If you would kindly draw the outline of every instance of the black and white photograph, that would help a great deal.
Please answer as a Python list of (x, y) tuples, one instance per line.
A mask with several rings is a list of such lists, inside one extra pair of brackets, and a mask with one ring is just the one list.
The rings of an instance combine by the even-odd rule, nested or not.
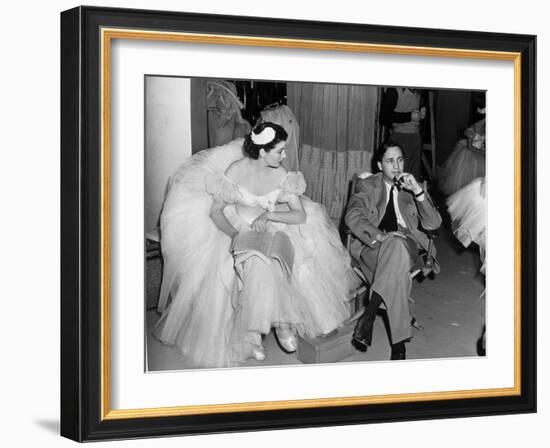
[(147, 372), (199, 369), (264, 367), (335, 363), (408, 362), (426, 359), (485, 358), (491, 333), (487, 325), (485, 303), (487, 195), (485, 184), (487, 143), (486, 139), (487, 93), (483, 90), (323, 83), (257, 79), (223, 79), (149, 74), (144, 77), (145, 175), (144, 184), (145, 354)]
[(500, 3), (467, 0), (454, 4), (433, 1), (355, 2), (237, 1), (110, 0), (31, 2), (9, 2), (3, 12), (3, 113), (2, 190), (4, 251), (3, 404), (5, 446), (67, 447), (77, 442), (165, 447), (330, 447), (361, 444), (462, 448), (472, 446), (517, 447), (548, 436), (550, 388), (542, 386), (550, 341), (543, 314), (549, 290), (548, 177), (547, 124), (550, 118), (548, 79), (550, 26), (542, 2)]

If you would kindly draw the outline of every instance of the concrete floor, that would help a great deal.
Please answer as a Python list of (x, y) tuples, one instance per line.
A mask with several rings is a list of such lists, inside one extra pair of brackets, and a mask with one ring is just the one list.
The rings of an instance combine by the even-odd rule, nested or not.
[[(444, 224), (440, 230), (436, 244), (441, 271), (436, 277), (413, 281), (412, 297), (415, 301), (415, 313), (417, 318), (423, 325), (423, 331), (413, 330), (413, 340), (407, 344), (407, 361), (417, 359), (477, 356), (477, 345), (485, 320), (485, 300), (479, 298), (484, 289), (484, 278), (479, 272), (480, 263), (477, 248), (465, 249), (453, 238), (448, 223)], [(148, 371), (188, 369), (186, 362), (177, 349), (160, 344), (152, 335), (151, 331), (159, 316), (154, 310), (148, 310), (147, 315), (147, 337)], [(374, 325), (373, 345), (364, 353), (354, 350), (351, 355), (344, 358), (339, 362), (362, 362), (388, 360), (390, 355), (388, 336), (384, 325), (383, 316), (379, 314)], [(279, 347), (272, 334), (265, 337), (264, 344), (267, 354), (266, 360), (260, 363), (251, 359), (243, 366), (301, 364), (295, 354), (286, 354)]]

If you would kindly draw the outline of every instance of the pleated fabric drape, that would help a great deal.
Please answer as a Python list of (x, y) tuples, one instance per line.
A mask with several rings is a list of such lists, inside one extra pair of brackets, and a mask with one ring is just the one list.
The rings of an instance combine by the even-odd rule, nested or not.
[(287, 103), (294, 113), (300, 126), (300, 168), (304, 175), (308, 185), (306, 194), (314, 200), (324, 204), (331, 218), (338, 223), (343, 213), (347, 200), (349, 183), (354, 174), (370, 171), (373, 150), (378, 141), (378, 131), (379, 88), (368, 86), (304, 83), (296, 83), (288, 82), (287, 87)]
[(363, 151), (329, 151), (303, 144), (301, 150), (300, 166), (307, 183), (306, 195), (315, 201), (324, 204), (331, 219), (339, 225), (348, 200), (349, 186), (353, 175), (371, 171), (372, 152)]
[(300, 138), (301, 142), (321, 149), (339, 151), (362, 150), (372, 152), (376, 133), (379, 96), (379, 88), (368, 86), (354, 86), (330, 84), (300, 83), (288, 82), (287, 87), (287, 102), (300, 124)]

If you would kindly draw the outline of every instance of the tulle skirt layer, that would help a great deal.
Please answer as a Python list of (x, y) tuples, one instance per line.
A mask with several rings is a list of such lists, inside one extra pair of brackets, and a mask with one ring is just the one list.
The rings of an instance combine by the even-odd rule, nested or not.
[(487, 209), (484, 178), (477, 178), (448, 198), (447, 202), (449, 214), (452, 220), (453, 231), (458, 240), (467, 248), (473, 242), (479, 246), (481, 259), (483, 264), (481, 271), (485, 271), (486, 224), (487, 218)]
[(450, 196), (477, 178), (485, 176), (485, 153), (480, 151), (474, 151), (468, 148), (467, 140), (463, 139), (458, 141), (453, 151), (448, 157), (444, 164), (439, 171), (439, 188), (445, 195)]
[[(165, 268), (158, 309), (162, 314), (154, 333), (163, 343), (177, 346), (190, 363), (198, 367), (217, 367), (237, 365), (252, 355), (251, 351), (261, 340), (259, 335), (268, 333), (272, 327), (288, 326), (301, 335), (314, 336), (330, 332), (342, 324), (349, 315), (346, 303), (350, 292), (357, 286), (357, 279), (350, 266), (349, 255), (341, 243), (337, 230), (328, 217), (323, 206), (303, 197), (307, 220), (303, 225), (270, 224), (269, 232), (279, 230), (288, 234), (295, 250), (294, 266), (290, 279), (276, 263), (267, 263), (256, 257), (248, 258), (243, 267), (243, 282), (238, 282), (233, 259), (229, 251), (230, 239), (216, 228), (209, 216), (212, 198), (205, 190), (205, 177), (210, 174), (223, 173), (230, 163), (242, 157), (242, 140), (237, 140), (223, 146), (202, 151), (194, 156), (180, 168), (171, 179), (161, 218), (161, 244)], [(244, 230), (247, 226), (237, 213), (235, 207), (229, 206), (226, 210), (226, 216), (236, 228)]]

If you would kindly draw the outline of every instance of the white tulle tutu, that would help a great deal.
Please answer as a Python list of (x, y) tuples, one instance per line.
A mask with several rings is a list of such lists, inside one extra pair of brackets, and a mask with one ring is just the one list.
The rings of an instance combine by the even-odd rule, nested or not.
[[(243, 288), (238, 282), (233, 258), (229, 251), (230, 239), (215, 226), (209, 216), (212, 199), (206, 188), (207, 179), (222, 176), (229, 164), (243, 157), (242, 148), (243, 139), (239, 139), (220, 147), (204, 150), (190, 158), (171, 178), (161, 217), (161, 244), (164, 261), (164, 272), (158, 310), (163, 313), (155, 329), (155, 335), (165, 344), (176, 345), (191, 364), (198, 367), (217, 367), (238, 365), (251, 355), (251, 347), (258, 342), (249, 338), (251, 330), (260, 333), (268, 333), (271, 327), (280, 323), (287, 324), (301, 335), (314, 336), (330, 332), (342, 324), (348, 316), (347, 300), (350, 292), (357, 286), (357, 279), (350, 266), (350, 258), (342, 244), (337, 231), (321, 205), (302, 196), (307, 221), (299, 226), (270, 223), (270, 230), (281, 230), (289, 235), (295, 251), (294, 267), (289, 281), (276, 266), (252, 260), (243, 267), (248, 280)], [(225, 214), (237, 229), (248, 226), (233, 206), (227, 206)]]
[(446, 160), (439, 172), (439, 189), (446, 195), (451, 195), (453, 194), (477, 178), (485, 176), (485, 161), (486, 163), (485, 153), (480, 151), (474, 151), (468, 148), (467, 140), (463, 139), (458, 141), (453, 151)]
[(485, 256), (486, 238), (487, 208), (485, 188), (485, 178), (481, 177), (474, 180), (451, 196), (447, 199), (448, 211), (452, 220), (453, 231), (458, 240), (467, 248), (473, 242), (479, 246), (481, 259), (483, 264), (481, 271), (485, 273)]
[(438, 187), (445, 195), (450, 196), (477, 178), (485, 176), (486, 168), (485, 145), (485, 117), (466, 129), (465, 135), (470, 137), (472, 142), (472, 147), (469, 146), (468, 139), (462, 139), (457, 142), (454, 149), (440, 169), (438, 176)]

